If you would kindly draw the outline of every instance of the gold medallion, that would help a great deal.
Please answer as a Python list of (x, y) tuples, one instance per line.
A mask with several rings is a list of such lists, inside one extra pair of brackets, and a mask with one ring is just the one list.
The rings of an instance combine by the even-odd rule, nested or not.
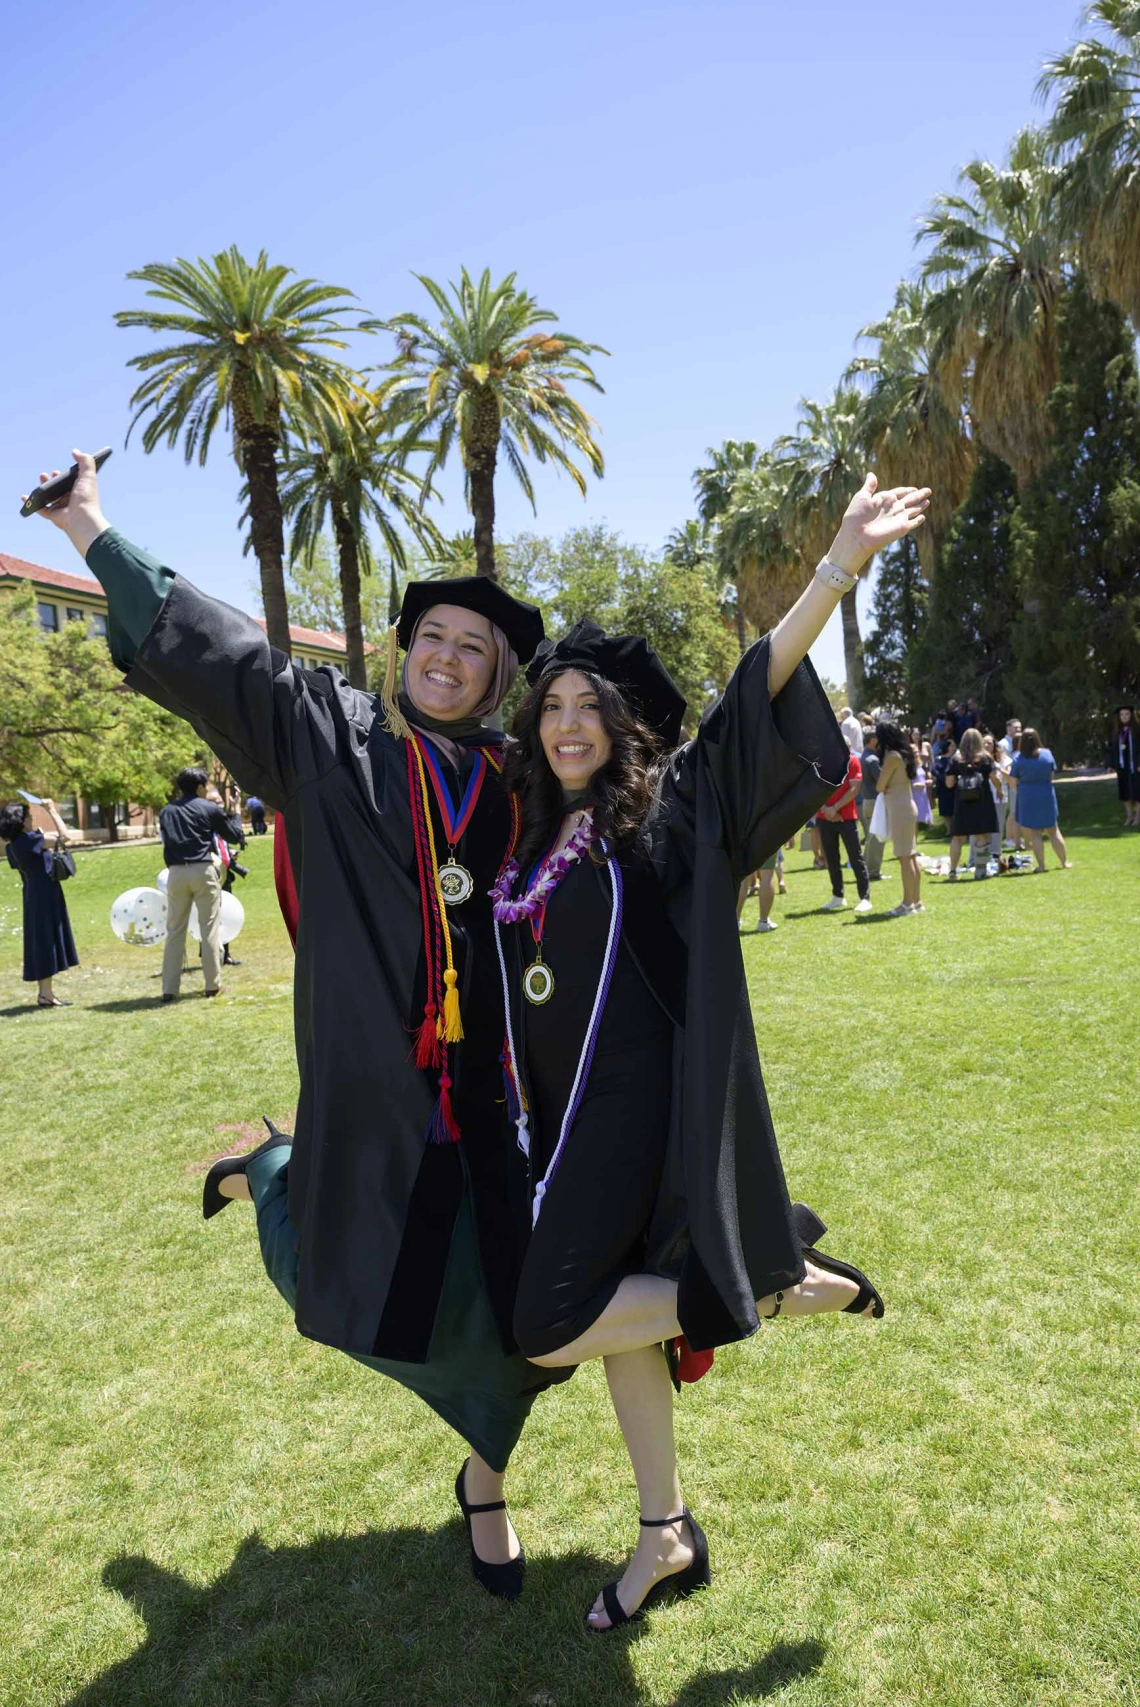
[(473, 894), (474, 882), (471, 872), (457, 861), (450, 860), (439, 867), (438, 875), (440, 892), (445, 903), (449, 906), (456, 906), (465, 902)]
[(554, 990), (555, 982), (550, 968), (541, 960), (537, 960), (527, 968), (523, 978), (523, 991), (526, 998), (532, 1005), (543, 1005), (549, 1000)]

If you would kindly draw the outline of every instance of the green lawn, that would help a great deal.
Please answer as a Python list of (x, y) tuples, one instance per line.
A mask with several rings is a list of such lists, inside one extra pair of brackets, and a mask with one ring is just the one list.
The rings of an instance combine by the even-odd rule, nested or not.
[[(795, 853), (776, 934), (745, 941), (761, 1052), (791, 1185), (832, 1224), (829, 1247), (865, 1263), (889, 1300), (885, 1321), (781, 1322), (724, 1354), (677, 1408), (686, 1497), (711, 1536), (713, 1592), (615, 1637), (591, 1637), (581, 1615), (632, 1539), (637, 1506), (598, 1368), (540, 1399), (513, 1470), (513, 1515), (531, 1561), (525, 1598), (514, 1608), (487, 1598), (471, 1581), (450, 1485), (463, 1451), (447, 1429), (405, 1392), (298, 1336), (259, 1266), (250, 1212), (238, 1205), (207, 1225), (198, 1212), (202, 1167), (264, 1114), (287, 1119), (297, 1096), (290, 1035), (291, 953), (272, 898), (269, 839), (250, 845), (246, 928), (223, 1000), (157, 1004), (159, 950), (131, 950), (112, 939), (106, 913), (116, 892), (155, 876), (155, 847), (83, 853), (68, 896), (84, 966), (58, 985), (73, 1007), (43, 1014), (22, 1005), (18, 880), (0, 872), (0, 992), (4, 1454), (0, 1470), (0, 1701), (13, 1707), (309, 1707), (613, 1707), (778, 1702), (801, 1707), (1085, 1707), (1140, 1702), (1137, 1157), (1140, 1152), (1140, 834), (1125, 835), (1108, 785), (1071, 782), (1060, 792), (1075, 870), (955, 886), (925, 882), (926, 915), (893, 921), (818, 914), (828, 883)], [(876, 906), (900, 899), (897, 866), (888, 860)]]

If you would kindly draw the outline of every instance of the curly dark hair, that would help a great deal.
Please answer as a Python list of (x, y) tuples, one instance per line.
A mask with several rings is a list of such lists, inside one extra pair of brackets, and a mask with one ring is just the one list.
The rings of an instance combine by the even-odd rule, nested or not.
[[(595, 832), (616, 852), (626, 851), (636, 840), (650, 806), (666, 758), (661, 738), (639, 718), (618, 686), (589, 672), (581, 672), (597, 694), (602, 724), (613, 745), (610, 758), (592, 775), (582, 803), (593, 806)], [(526, 872), (555, 840), (566, 809), (561, 785), (548, 763), (539, 732), (542, 704), (552, 684), (568, 667), (556, 665), (544, 673), (519, 704), (512, 726), (513, 739), (506, 748), (502, 779), (508, 789), (519, 795), (522, 812), (522, 828), (515, 856), (521, 871)]]
[(913, 781), (917, 770), (917, 759), (912, 745), (897, 722), (882, 720), (876, 724), (876, 733), (880, 755), (884, 762), (888, 753), (897, 752), (904, 761), (908, 778)]
[(7, 843), (22, 833), (28, 808), (24, 801), (6, 802), (0, 809), (0, 839)]

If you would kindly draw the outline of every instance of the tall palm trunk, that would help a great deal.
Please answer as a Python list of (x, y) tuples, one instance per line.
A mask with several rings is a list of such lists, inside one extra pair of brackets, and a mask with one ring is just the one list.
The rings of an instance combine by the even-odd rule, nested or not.
[(467, 451), (467, 470), (471, 507), (474, 523), (474, 538), (477, 574), (497, 579), (494, 546), (495, 501), (494, 496), (494, 478), (500, 432), (500, 419), (498, 403), (492, 390), (484, 389), (476, 404)]
[(742, 657), (748, 647), (748, 640), (747, 627), (743, 609), (741, 584), (738, 580), (735, 584), (736, 602), (735, 618), (739, 650)]
[(859, 629), (856, 605), (857, 588), (842, 598), (840, 604), (846, 671), (846, 697), (855, 712), (863, 709), (864, 691), (863, 646)]
[(240, 464), (248, 485), (251, 542), (258, 561), (267, 635), (271, 645), (291, 656), (287, 600), (284, 573), (284, 538), (283, 515), (279, 492), (277, 459), (281, 439), (279, 410), (274, 410), (266, 420), (256, 419), (239, 384), (235, 381), (233, 397), (234, 428)]
[(358, 540), (340, 501), (335, 498), (332, 505), (332, 518), (338, 553), (340, 583), (349, 681), (355, 688), (366, 689), (367, 683), (361, 604), (361, 584)]
[(394, 557), (390, 562), (388, 606), (389, 610), (389, 623), (394, 624), (398, 622), (401, 606)]

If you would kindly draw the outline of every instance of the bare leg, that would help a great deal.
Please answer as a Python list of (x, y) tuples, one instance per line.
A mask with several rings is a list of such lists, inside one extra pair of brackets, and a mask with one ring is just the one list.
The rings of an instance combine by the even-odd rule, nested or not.
[(1041, 832), (1035, 829), (1026, 829), (1038, 871), (1045, 871), (1043, 842)]
[(45, 1003), (54, 1002), (54, 996), (52, 982), (52, 977), (49, 977), (38, 980), (38, 1000)]
[(964, 838), (951, 836), (949, 857), (950, 865), (950, 873), (955, 874), (960, 860)]
[(222, 1178), (218, 1183), (218, 1190), (220, 1195), (228, 1199), (238, 1201), (253, 1202), (246, 1175), (242, 1172), (229, 1175)]
[[(471, 1519), (473, 1543), (478, 1557), (486, 1563), (503, 1564), (515, 1559), (521, 1550), (518, 1539), (506, 1511), (474, 1514)], [(504, 1497), (505, 1474), (494, 1472), (477, 1453), (472, 1450), (467, 1465), (464, 1486), (467, 1501), (472, 1504), (494, 1503)]]
[(761, 870), (759, 877), (760, 886), (759, 909), (759, 918), (762, 925), (767, 923), (773, 905), (775, 889), (774, 882), (775, 873), (771, 870)]
[[(642, 1274), (625, 1277), (605, 1310), (592, 1325), (568, 1345), (530, 1360), (543, 1367), (561, 1367), (638, 1350), (675, 1338), (682, 1332), (677, 1316), (677, 1283), (657, 1276)], [(804, 1281), (784, 1292), (780, 1313), (786, 1316), (806, 1316), (843, 1310), (859, 1292), (854, 1282), (816, 1267), (808, 1261)], [(769, 1317), (775, 1313), (776, 1299), (771, 1295), (756, 1302), (758, 1314)], [(869, 1316), (873, 1307), (869, 1305), (865, 1314)]]
[(1048, 832), (1051, 844), (1062, 866), (1066, 868), (1070, 868), (1070, 863), (1067, 858), (1066, 846), (1058, 825), (1053, 825)]
[[(604, 1359), (607, 1381), (634, 1472), (639, 1496), (640, 1516), (660, 1519), (682, 1513), (673, 1430), (673, 1394), (665, 1360), (657, 1344)], [(694, 1555), (687, 1526), (681, 1523), (661, 1528), (639, 1529), (637, 1546), (617, 1589), (625, 1611), (634, 1612), (655, 1582), (686, 1567)], [(609, 1621), (600, 1594), (588, 1618), (594, 1628), (608, 1629)]]

